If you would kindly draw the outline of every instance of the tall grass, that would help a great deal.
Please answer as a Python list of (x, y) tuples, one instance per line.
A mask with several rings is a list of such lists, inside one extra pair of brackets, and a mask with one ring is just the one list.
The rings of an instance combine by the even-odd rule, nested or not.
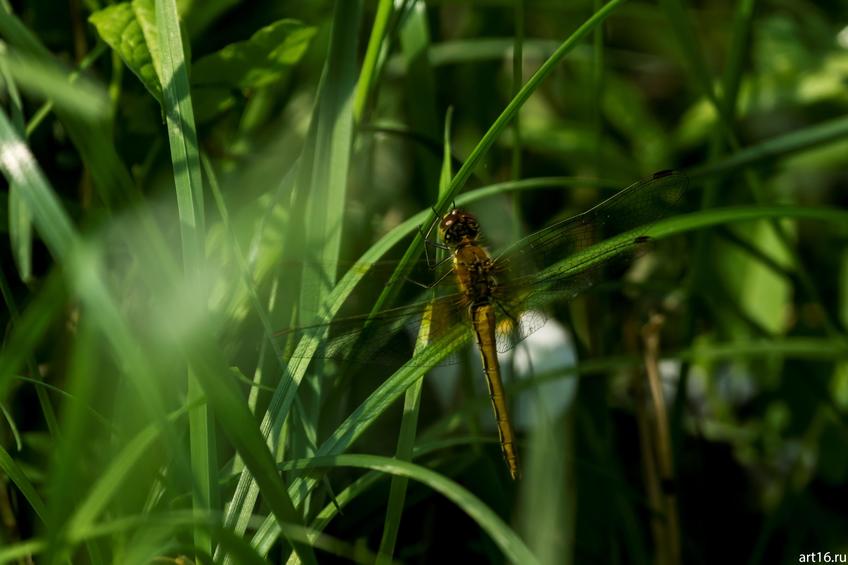
[[(0, 285), (5, 306), (0, 368), (0, 563), (324, 562), (333, 556), (358, 562), (481, 560), (526, 563), (647, 562), (791, 562), (811, 551), (845, 552), (845, 519), (833, 492), (848, 476), (844, 453), (848, 404), (844, 227), (848, 214), (840, 205), (846, 134), (842, 7), (816, 8), (804, 23), (785, 15), (806, 5), (759, 6), (752, 0), (708, 10), (670, 0), (654, 5), (614, 0), (569, 6), (523, 0), (475, 5), (343, 1), (300, 6), (136, 0), (120, 3), (72, 2), (70, 27), (46, 22), (45, 7), (0, 5), (0, 68), (5, 94), (0, 112), (0, 162), (7, 184), (4, 260)], [(570, 303), (550, 306), (550, 327), (571, 329), (525, 370), (519, 352), (508, 362), (527, 478), (513, 484), (502, 465), (485, 393), (464, 326), (381, 363), (346, 364), (322, 357), (330, 319), (354, 313), (367, 315), (414, 300), (425, 229), (453, 204), (478, 211), (492, 249), (597, 202), (614, 189), (661, 168), (684, 169), (697, 210), (657, 222), (645, 231), (657, 244), (627, 274)], [(653, 408), (668, 412), (670, 428), (662, 438), (643, 392), (643, 370), (657, 366), (665, 385)], [(662, 311), (658, 358), (646, 345), (646, 319)], [(652, 458), (667, 440), (673, 463), (670, 477)], [(317, 328), (288, 343), (277, 330), (311, 324)], [(657, 504), (679, 509), (679, 535)], [(435, 367), (451, 356), (461, 360), (453, 376)], [(556, 261), (562, 271), (579, 264), (579, 254)], [(599, 242), (613, 250), (633, 233)]]

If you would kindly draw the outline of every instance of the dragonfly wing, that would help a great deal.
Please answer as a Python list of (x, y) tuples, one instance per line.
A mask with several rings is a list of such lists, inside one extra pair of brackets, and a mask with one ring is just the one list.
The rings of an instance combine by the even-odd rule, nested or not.
[[(506, 251), (499, 260), (499, 270), (506, 273), (507, 277), (499, 286), (500, 293), (512, 302), (500, 309), (511, 313), (505, 316), (510, 322), (499, 325), (498, 345), (501, 352), (507, 351), (543, 326), (546, 319), (541, 309), (551, 303), (573, 299), (602, 280), (619, 276), (634, 259), (651, 249), (652, 241), (641, 235), (653, 222), (681, 211), (683, 195), (688, 183), (684, 175), (677, 173), (659, 173), (651, 179), (633, 185), (586, 213), (531, 235)], [(549, 267), (538, 273), (509, 277), (509, 273), (517, 265), (530, 262)], [(625, 239), (610, 239), (626, 232), (633, 232)], [(522, 265), (522, 273), (533, 272), (527, 265)]]
[[(505, 271), (527, 273), (540, 270), (606, 240), (633, 230), (634, 240), (638, 239), (641, 232), (645, 232), (656, 221), (682, 212), (684, 208), (684, 197), (688, 184), (688, 178), (680, 172), (665, 171), (654, 174), (650, 179), (642, 180), (622, 190), (593, 208), (569, 219), (558, 222), (520, 240), (503, 251), (495, 261)], [(607, 253), (613, 250), (599, 247), (597, 253)]]
[[(551, 269), (548, 275), (544, 273), (535, 277), (524, 277), (512, 280), (500, 285), (504, 295), (513, 297), (513, 310), (519, 312), (535, 312), (554, 302), (563, 302), (573, 299), (603, 280), (610, 280), (619, 277), (635, 258), (644, 254), (651, 248), (651, 240), (636, 239), (600, 250), (589, 252), (584, 261), (576, 261), (563, 270)], [(542, 326), (529, 320), (520, 334), (525, 337)]]
[[(286, 352), (284, 356), (288, 359), (297, 357), (327, 359), (358, 364), (387, 365), (397, 365), (413, 361), (413, 346), (426, 315), (430, 319), (429, 342), (436, 342), (459, 324), (468, 325), (460, 294), (452, 293), (430, 301), (422, 301), (399, 307), (385, 310), (373, 316), (361, 315), (339, 318), (330, 322), (288, 329), (277, 333), (277, 338)], [(297, 346), (300, 341), (308, 338), (317, 339), (320, 343), (316, 350), (303, 353)], [(437, 364), (450, 364), (456, 362), (456, 358), (451, 356)]]
[(500, 354), (511, 350), (519, 343), (543, 327), (547, 321), (547, 317), (541, 310), (533, 309), (521, 309), (498, 303), (496, 309), (498, 319), (496, 331), (496, 337), (497, 349)]

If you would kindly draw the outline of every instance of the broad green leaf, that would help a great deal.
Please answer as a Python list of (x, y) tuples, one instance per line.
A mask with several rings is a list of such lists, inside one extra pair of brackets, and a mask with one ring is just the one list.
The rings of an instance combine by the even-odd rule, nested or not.
[(305, 52), (316, 30), (295, 20), (285, 19), (269, 25), (256, 32), (250, 39), (228, 45), (219, 51), (200, 59), (193, 65), (192, 78), (193, 85), (227, 85), (240, 88), (254, 88), (268, 85), (276, 81), (294, 64), (298, 62)]
[(149, 0), (136, 0), (109, 6), (92, 14), (89, 19), (103, 40), (115, 50), (130, 70), (135, 74), (158, 101), (162, 101), (161, 69), (155, 48), (152, 52), (149, 46), (158, 44), (153, 3)]

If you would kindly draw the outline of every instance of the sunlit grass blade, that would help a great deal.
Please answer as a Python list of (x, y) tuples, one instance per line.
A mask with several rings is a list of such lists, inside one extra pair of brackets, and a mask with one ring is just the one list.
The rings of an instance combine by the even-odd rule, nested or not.
[(109, 114), (109, 100), (103, 88), (85, 78), (77, 77), (72, 88), (68, 87), (72, 73), (47, 60), (17, 52), (11, 52), (7, 47), (0, 50), (0, 58), (11, 76), (24, 91), (41, 98), (49, 99), (58, 107), (84, 121), (91, 122), (99, 120)]
[(4, 113), (0, 112), (0, 163), (9, 182), (17, 185), (20, 191), (20, 195), (33, 216), (33, 220), (41, 236), (47, 244), (54, 256), (61, 260), (69, 257), (71, 247), (77, 236), (68, 217), (38, 168), (33, 156)]
[[(111, 141), (111, 109), (107, 106), (101, 108), (101, 112), (84, 119), (77, 115), (61, 104), (67, 94), (63, 92), (57, 98), (50, 97), (54, 102), (54, 111), (66, 128), (71, 139), (78, 150), (85, 164), (91, 172), (95, 187), (103, 203), (108, 206), (115, 202), (124, 202), (133, 200), (138, 193), (130, 175)], [(0, 3), (0, 34), (14, 47), (22, 53), (30, 56), (51, 73), (57, 69), (52, 55), (35, 35), (31, 33), (9, 9), (5, 3)], [(72, 93), (68, 95), (76, 101), (76, 95)], [(73, 91), (63, 87), (62, 91)]]
[[(203, 191), (195, 123), (188, 77), (188, 63), (185, 59), (178, 14), (175, 0), (156, 0), (156, 19), (159, 42), (159, 57), (163, 90), (163, 108), (167, 122), (181, 233), (184, 266), (189, 276), (195, 276), (203, 262), (205, 227), (203, 204)], [(214, 419), (205, 404), (195, 409), (189, 416), (192, 471), (198, 486), (193, 493), (193, 507), (200, 512), (218, 507), (218, 493), (214, 478), (217, 473), (217, 454)], [(212, 552), (212, 542), (206, 530), (196, 530), (195, 545), (206, 554)], [(204, 394), (189, 367), (188, 376), (188, 399), (192, 400)]]
[[(19, 278), (27, 283), (32, 281), (32, 241), (33, 237), (30, 212), (21, 199), (17, 185), (10, 183), (8, 197), (9, 223), (9, 234), (13, 257), (17, 266)], [(20, 134), (24, 131), (24, 120), (22, 102), (14, 79), (9, 71), (5, 56), (0, 61), (0, 71), (10, 101), (11, 111), (11, 121)]]
[[(306, 197), (303, 257), (308, 261), (317, 261), (318, 269), (304, 269), (301, 275), (298, 304), (299, 319), (312, 322), (310, 313), (322, 313), (322, 306), (336, 280), (336, 266), (341, 248), (349, 170), (353, 147), (354, 131), (354, 103), (358, 74), (357, 61), (355, 55), (358, 42), (358, 27), (363, 5), (358, 1), (342, 2), (335, 5), (329, 49), (322, 74), (315, 110), (311, 118), (315, 123), (315, 144), (304, 153), (310, 158), (301, 162), (302, 171), (306, 172), (305, 165), (312, 169), (300, 177), (297, 189)], [(290, 426), (286, 454), (290, 457), (314, 452), (322, 400), (325, 391), (322, 382), (314, 375), (309, 387), (302, 387), (299, 402), (301, 425)], [(284, 422), (288, 415), (284, 410), (272, 417), (273, 421)], [(291, 395), (297, 391), (293, 386), (287, 389)]]
[(380, 52), (383, 47), (386, 36), (386, 30), (392, 14), (393, 0), (380, 0), (377, 6), (377, 10), (372, 27), (356, 90), (354, 105), (354, 115), (357, 121), (361, 120), (368, 103), (376, 86), (377, 69)]
[[(327, 270), (321, 273), (307, 269), (302, 287), (298, 303), (301, 312), (322, 312), (328, 292), (327, 281), (335, 281), (335, 271), (330, 268), (337, 260), (341, 240), (349, 164), (351, 156), (353, 135), (353, 95), (356, 84), (356, 62), (354, 57), (357, 38), (355, 22), (360, 18), (361, 6), (359, 1), (337, 3), (330, 47), (319, 87), (318, 99), (312, 115), (307, 143), (300, 157), (296, 187), (307, 199), (306, 213), (294, 225), (303, 226), (305, 250)], [(307, 364), (296, 360), (281, 380), (262, 421), (262, 432), (271, 445), (275, 445), (280, 429), (289, 413)], [(256, 500), (256, 485), (250, 483), (250, 475), (247, 469), (241, 478), (227, 514), (228, 523), (234, 523), (235, 531), (244, 531)], [(318, 414), (312, 411), (309, 417), (317, 419)], [(301, 433), (295, 427), (294, 434)]]

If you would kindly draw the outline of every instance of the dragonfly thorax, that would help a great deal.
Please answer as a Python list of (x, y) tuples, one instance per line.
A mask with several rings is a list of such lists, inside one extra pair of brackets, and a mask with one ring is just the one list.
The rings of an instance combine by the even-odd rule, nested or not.
[(475, 242), (479, 235), (479, 224), (475, 216), (467, 212), (457, 209), (453, 209), (443, 218), (439, 225), (439, 232), (444, 243), (449, 246), (454, 247), (464, 242), (468, 243)]

